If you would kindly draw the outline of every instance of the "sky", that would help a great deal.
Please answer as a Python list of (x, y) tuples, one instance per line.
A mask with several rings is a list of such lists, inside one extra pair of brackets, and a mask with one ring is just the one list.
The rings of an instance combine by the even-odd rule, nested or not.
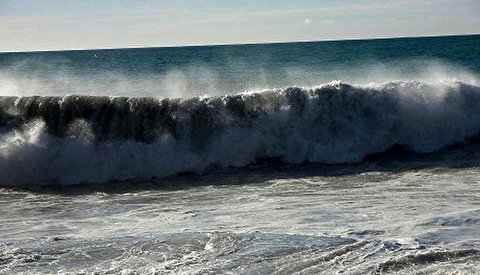
[(0, 0), (0, 52), (17, 51), (139, 47), (256, 43), (353, 39), (413, 36), (462, 34), (480, 34), (480, 0), (316, 0), (182, 0), (81, 0)]

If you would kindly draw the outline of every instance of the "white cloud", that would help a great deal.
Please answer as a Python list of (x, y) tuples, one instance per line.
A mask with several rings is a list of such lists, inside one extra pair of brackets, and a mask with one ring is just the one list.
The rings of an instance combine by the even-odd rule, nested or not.
[(330, 26), (335, 24), (335, 21), (333, 20), (324, 20), (320, 21), (321, 24), (328, 25)]
[(321, 21), (315, 20), (310, 19), (312, 18), (305, 18), (303, 23), (307, 26), (310, 25), (314, 24), (317, 25), (324, 25), (331, 26), (335, 24), (335, 21), (330, 19), (320, 20)]

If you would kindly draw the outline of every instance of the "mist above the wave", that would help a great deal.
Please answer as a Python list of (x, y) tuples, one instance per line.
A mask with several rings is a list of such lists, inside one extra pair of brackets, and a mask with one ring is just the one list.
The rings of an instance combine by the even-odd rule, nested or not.
[(103, 72), (94, 74), (74, 73), (67, 71), (57, 70), (47, 73), (40, 71), (29, 72), (26, 76), (23, 71), (14, 66), (0, 72), (0, 96), (31, 96), (35, 95), (44, 96), (82, 95), (101, 96), (153, 97), (158, 98), (179, 98), (197, 96), (205, 94), (215, 94), (218, 89), (215, 85), (215, 77), (212, 71), (199, 68), (191, 68), (180, 70), (172, 70), (162, 74), (136, 75), (131, 75), (115, 72)]
[(360, 74), (351, 79), (350, 82), (357, 84), (364, 85), (374, 82), (375, 83), (385, 83), (391, 81), (420, 81), (430, 83), (454, 82), (458, 81), (474, 85), (479, 84), (479, 76), (465, 68), (458, 65), (444, 62), (440, 60), (408, 60), (404, 61), (399, 61), (392, 63), (386, 63), (376, 62), (359, 68)]
[(346, 67), (331, 68), (319, 66), (290, 66), (271, 68), (261, 64), (255, 65), (233, 61), (224, 68), (213, 68), (199, 64), (186, 66), (182, 68), (169, 70), (162, 73), (126, 73), (111, 71), (91, 71), (82, 72), (74, 71), (66, 66), (55, 66), (46, 62), (41, 69), (37, 69), (27, 61), (21, 62), (0, 70), (0, 96), (30, 96), (34, 95), (47, 96), (80, 95), (170, 98), (184, 98), (255, 92), (272, 89), (296, 86), (301, 87), (312, 87), (333, 81), (342, 81), (352, 84), (361, 85), (386, 83), (392, 81), (421, 81), (429, 83), (452, 82), (459, 81), (470, 84), (477, 85), (480, 79), (478, 75), (461, 66), (444, 62), (440, 60), (405, 60), (386, 63), (372, 61), (365, 64), (352, 64)]

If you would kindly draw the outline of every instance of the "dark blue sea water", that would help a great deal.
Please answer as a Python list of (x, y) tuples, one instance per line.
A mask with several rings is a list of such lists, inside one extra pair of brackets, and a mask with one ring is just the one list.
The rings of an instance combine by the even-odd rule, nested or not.
[(0, 273), (52, 273), (263, 274), (268, 273), (291, 274), (385, 274), (479, 274), (480, 252), (480, 148), (480, 35), (463, 36), (247, 45), (13, 53), (0, 53)]
[(353, 84), (365, 84), (371, 82), (384, 82), (394, 80), (426, 80), (438, 77), (450, 78), (461, 77), (463, 72), (478, 74), (480, 70), (479, 55), (480, 35), (463, 36), (339, 41), (273, 44), (158, 48), (72, 51), (56, 52), (9, 53), (0, 54), (0, 69), (3, 77), (13, 78), (17, 81), (38, 80), (40, 87), (32, 87), (30, 82), (25, 87), (18, 83), (15, 92), (22, 94), (59, 94), (63, 95), (75, 93), (98, 95), (113, 95), (165, 97), (176, 97), (198, 95), (228, 94), (251, 90), (297, 86), (309, 87), (336, 80), (340, 80)]

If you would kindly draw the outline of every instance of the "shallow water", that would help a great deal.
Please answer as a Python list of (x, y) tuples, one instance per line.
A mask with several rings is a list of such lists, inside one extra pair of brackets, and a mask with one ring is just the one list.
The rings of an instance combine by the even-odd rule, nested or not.
[[(15, 272), (32, 274), (57, 272), (74, 273), (94, 272), (109, 273), (149, 272), (180, 274), (220, 273), (251, 274), (271, 273), (284, 274), (298, 273), (305, 274), (332, 273), (364, 274), (368, 273), (431, 274), (470, 274), (479, 272), (480, 250), (480, 169), (476, 167), (453, 167), (475, 162), (474, 157), (458, 158), (463, 153), (454, 150), (435, 158), (440, 163), (444, 163), (451, 167), (433, 167), (437, 162), (420, 157), (415, 165), (409, 160), (395, 158), (387, 163), (376, 161), (355, 166), (323, 167), (312, 165), (269, 167), (261, 167), (195, 176), (182, 176), (141, 184), (131, 181), (124, 189), (113, 186), (100, 189), (84, 186), (75, 190), (52, 188), (47, 192), (2, 189), (0, 197), (1, 237), (0, 271), (7, 273)], [(193, 185), (171, 188), (187, 180)]]

